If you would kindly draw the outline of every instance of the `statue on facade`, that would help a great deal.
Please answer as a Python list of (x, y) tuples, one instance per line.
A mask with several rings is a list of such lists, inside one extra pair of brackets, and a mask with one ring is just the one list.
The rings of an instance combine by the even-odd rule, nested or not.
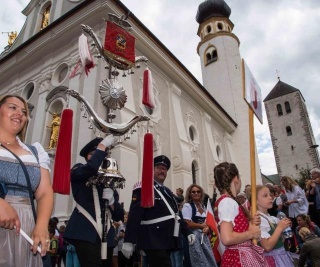
[(56, 148), (57, 144), (58, 137), (60, 126), (60, 116), (58, 114), (54, 113), (53, 116), (52, 123), (51, 121), (51, 126), (48, 126), (46, 127), (51, 129), (51, 134), (48, 149), (51, 149)]
[(9, 36), (8, 41), (8, 45), (11, 46), (16, 38), (17, 36), (17, 32), (15, 31), (10, 31), (12, 32), (8, 33), (8, 38)]
[(44, 12), (43, 15), (42, 19), (41, 30), (48, 26), (49, 24), (50, 8), (49, 6)]

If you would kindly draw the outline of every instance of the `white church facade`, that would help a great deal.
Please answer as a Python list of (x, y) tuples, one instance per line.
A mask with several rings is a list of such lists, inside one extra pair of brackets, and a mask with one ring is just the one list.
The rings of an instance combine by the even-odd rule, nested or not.
[[(144, 56), (149, 59), (147, 64), (152, 73), (156, 107), (152, 112), (142, 104), (142, 78), (145, 67), (144, 63), (131, 74), (123, 75), (122, 70), (117, 77), (119, 83), (123, 85), (127, 95), (127, 102), (121, 110), (114, 111), (116, 123), (126, 122), (136, 115), (149, 116), (149, 122), (137, 123), (136, 131), (122, 139), (111, 152), (111, 156), (116, 159), (121, 173), (126, 180), (124, 189), (119, 190), (120, 199), (127, 211), (130, 205), (132, 186), (141, 179), (141, 172), (144, 135), (148, 129), (154, 136), (154, 156), (165, 154), (172, 162), (165, 184), (173, 191), (179, 187), (185, 189), (194, 182), (203, 187), (206, 193), (213, 195), (213, 168), (218, 164), (225, 161), (234, 162), (239, 168), (243, 185), (250, 183), (250, 151), (248, 106), (243, 97), (242, 68), (238, 37), (232, 33), (233, 24), (229, 18), (231, 11), (225, 1), (204, 1), (199, 7), (197, 15), (199, 42), (197, 49), (202, 69), (203, 86), (182, 64), (120, 1), (111, 0), (71, 1), (56, 1), (32, 0), (22, 12), (27, 18), (25, 24), (12, 45), (2, 52), (0, 59), (0, 82), (1, 94), (12, 93), (21, 95), (27, 99), (32, 111), (27, 136), (27, 143), (40, 142), (46, 149), (49, 145), (50, 127), (54, 112), (60, 114), (67, 105), (66, 89), (73, 89), (84, 96), (101, 118), (106, 119), (107, 109), (100, 101), (99, 86), (104, 79), (108, 78), (108, 72), (102, 59), (95, 58), (95, 66), (86, 77), (85, 73), (69, 80), (70, 72), (78, 62), (78, 37), (82, 34), (80, 24), (89, 25), (97, 35), (100, 40), (104, 40), (106, 23), (103, 19), (110, 13), (120, 16), (128, 16), (127, 20), (132, 26), (136, 41), (135, 52), (137, 56)], [(84, 145), (98, 134), (90, 129), (90, 125), (80, 112), (81, 103), (71, 97), (69, 105), (73, 111), (72, 164), (85, 161), (78, 153)], [(74, 205), (72, 195), (55, 194), (55, 202), (54, 215), (62, 219), (68, 218)], [(261, 183), (261, 178), (257, 154), (255, 154), (257, 183)], [(53, 168), (55, 149), (47, 148)], [(48, 19), (48, 25), (43, 25), (44, 19)], [(49, 16), (44, 18), (45, 11), (49, 11)]]

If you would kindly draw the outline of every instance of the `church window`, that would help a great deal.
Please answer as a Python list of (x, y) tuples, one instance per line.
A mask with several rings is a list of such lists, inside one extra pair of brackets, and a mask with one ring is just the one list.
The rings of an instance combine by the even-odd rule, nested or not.
[(214, 46), (210, 46), (205, 52), (205, 65), (207, 65), (218, 60), (218, 56), (216, 48)]
[(189, 135), (191, 140), (194, 141), (195, 134), (194, 133), (194, 128), (193, 127), (189, 127)]
[(287, 136), (291, 136), (292, 135), (292, 131), (290, 126), (287, 126), (286, 128)]
[(283, 113), (282, 109), (281, 104), (277, 104), (276, 108), (277, 106), (277, 109), (278, 115), (281, 116), (283, 115)]
[(285, 103), (285, 107), (286, 113), (291, 113), (291, 109), (290, 104), (287, 100)]
[(219, 30), (223, 30), (223, 24), (222, 23), (218, 23), (217, 26)]
[(209, 25), (206, 27), (207, 33), (211, 33), (212, 29), (210, 25)]
[(30, 100), (30, 99), (32, 96), (34, 92), (34, 83), (32, 82), (28, 84), (23, 91), (22, 95), (27, 101)]

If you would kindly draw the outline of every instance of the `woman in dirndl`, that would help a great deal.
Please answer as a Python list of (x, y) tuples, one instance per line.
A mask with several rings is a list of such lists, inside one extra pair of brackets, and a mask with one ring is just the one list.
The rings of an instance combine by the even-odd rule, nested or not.
[(251, 219), (247, 210), (236, 201), (236, 197), (239, 193), (241, 189), (241, 181), (238, 169), (234, 163), (222, 162), (214, 168), (214, 173), (215, 183), (221, 195), (215, 204), (215, 212), (216, 220), (219, 224), (220, 236), (222, 243), (226, 246), (221, 262), (221, 267), (228, 267), (267, 266), (266, 262), (263, 256), (263, 248), (253, 244), (252, 239), (259, 239), (261, 235), (259, 227), (261, 220), (260, 216), (257, 212)]
[(206, 209), (203, 204), (203, 200), (204, 194), (202, 187), (193, 183), (186, 191), (185, 202), (182, 209), (182, 214), (185, 221), (188, 227), (192, 231), (195, 236), (195, 242), (193, 245), (189, 245), (189, 252), (191, 264), (192, 266), (207, 267), (213, 267), (217, 266), (210, 243), (209, 236), (208, 238), (209, 230), (209, 226), (205, 223), (206, 217)]
[[(42, 260), (41, 256), (45, 255), (49, 245), (48, 223), (53, 207), (53, 191), (50, 182), (49, 168), (50, 160), (47, 154), (39, 143), (35, 143), (32, 148), (23, 143), (25, 137), (29, 116), (29, 112), (27, 103), (22, 97), (14, 95), (7, 95), (0, 98), (0, 177), (1, 187), (0, 210), (0, 267), (13, 267), (18, 266), (35, 267), (42, 266)], [(25, 165), (30, 178), (31, 189), (34, 197), (37, 203), (36, 212), (37, 218), (35, 223), (30, 200), (27, 181), (23, 170), (20, 163), (11, 152), (17, 155)], [(22, 230), (30, 237), (34, 245), (30, 245), (22, 235)], [(41, 250), (41, 254), (37, 252), (38, 245)]]

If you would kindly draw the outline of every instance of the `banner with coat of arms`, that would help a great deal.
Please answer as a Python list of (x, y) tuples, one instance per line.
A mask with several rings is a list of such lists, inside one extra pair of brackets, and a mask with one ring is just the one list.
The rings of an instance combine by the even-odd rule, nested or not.
[(127, 31), (114, 23), (110, 21), (107, 21), (107, 25), (105, 39), (103, 53), (104, 51), (105, 55), (113, 59), (114, 60), (119, 61), (126, 64), (130, 67), (134, 67), (135, 63), (135, 37), (127, 32)]

